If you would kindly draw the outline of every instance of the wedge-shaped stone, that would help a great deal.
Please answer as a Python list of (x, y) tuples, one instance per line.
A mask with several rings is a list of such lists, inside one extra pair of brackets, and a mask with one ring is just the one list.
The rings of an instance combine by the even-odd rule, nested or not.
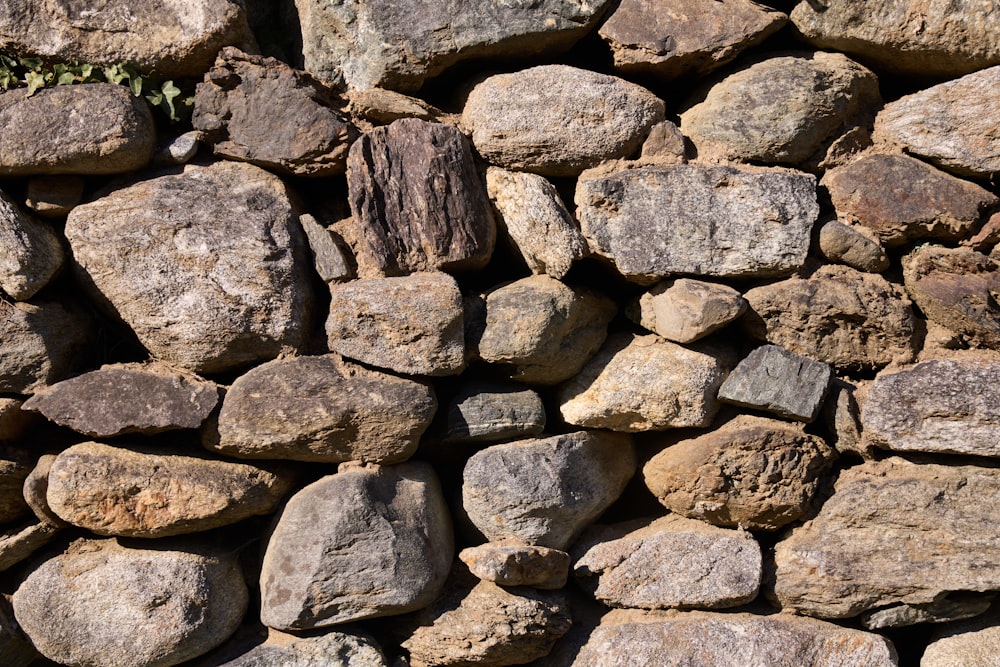
[(803, 265), (808, 251), (811, 229), (819, 212), (814, 176), (789, 170), (684, 164), (668, 166), (649, 166), (613, 171), (598, 168), (581, 176), (576, 192), (577, 216), (593, 252), (611, 261), (623, 276), (648, 285), (668, 275), (679, 273), (725, 277), (758, 277), (786, 275)]
[(478, 381), (472, 381), (459, 387), (458, 391), (443, 408), (445, 422), (442, 440), (449, 442), (494, 442), (509, 439), (535, 436), (543, 431), (546, 423), (546, 412), (541, 398), (535, 391), (513, 383)]
[(15, 300), (27, 300), (52, 280), (62, 267), (65, 255), (59, 236), (48, 226), (22, 211), (6, 193), (0, 190), (0, 289)]
[(74, 303), (65, 304), (57, 301), (39, 301), (34, 303), (0, 303), (0, 392), (29, 394), (46, 385), (62, 380), (83, 360), (93, 337), (92, 320), (83, 309)]
[(1000, 488), (1000, 469), (958, 465), (916, 464), (896, 457), (878, 461), (870, 461), (842, 471), (832, 494), (816, 517), (794, 531), (776, 547), (776, 595), (782, 607), (809, 615), (830, 618), (847, 618), (871, 609), (902, 603), (916, 605), (933, 602), (951, 591), (992, 591), (1000, 588), (1000, 538), (995, 528), (1000, 520), (1000, 505), (983, 500), (996, 498)]
[(680, 343), (691, 343), (720, 329), (739, 317), (747, 309), (747, 304), (737, 290), (722, 284), (681, 278), (660, 283), (639, 298), (636, 311), (627, 314), (641, 326), (669, 340)]
[(43, 218), (64, 218), (77, 205), (83, 200), (86, 183), (83, 176), (75, 175), (43, 175), (32, 177), (28, 180), (26, 191), (25, 205)]
[(509, 540), (500, 542), (492, 542), (464, 549), (459, 554), (459, 559), (468, 566), (471, 572), (481, 580), (493, 582), (501, 586), (527, 586), (540, 589), (560, 589), (566, 585), (570, 564), (570, 555), (563, 551), (534, 545), (525, 545)]
[(776, 345), (763, 345), (753, 351), (741, 361), (723, 383), (718, 392), (719, 400), (740, 406), (763, 410), (790, 419), (806, 422), (811, 422), (815, 420), (826, 396), (832, 375), (830, 365), (790, 352)]
[(821, 226), (819, 236), (819, 250), (825, 258), (834, 263), (842, 263), (860, 271), (879, 273), (889, 268), (890, 262), (883, 247), (875, 238), (875, 233), (870, 231), (866, 233), (851, 225), (845, 224), (837, 220), (830, 220)]
[[(28, 558), (34, 553), (53, 540), (60, 531), (60, 527), (44, 522), (33, 521), (26, 524), (17, 524), (0, 532), (0, 572), (5, 571)], [(8, 656), (0, 648), (0, 654), (7, 660)]]

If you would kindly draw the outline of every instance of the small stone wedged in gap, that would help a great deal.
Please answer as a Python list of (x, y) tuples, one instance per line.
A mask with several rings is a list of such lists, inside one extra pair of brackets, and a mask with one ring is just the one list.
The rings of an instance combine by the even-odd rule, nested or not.
[(490, 381), (467, 381), (442, 409), (445, 423), (441, 441), (467, 443), (490, 442), (535, 436), (543, 432), (546, 422), (546, 413), (541, 397), (533, 390), (514, 383)]
[(516, 540), (505, 540), (498, 542), (491, 542), (464, 549), (458, 554), (459, 558), (477, 578), (505, 587), (524, 586), (546, 590), (563, 588), (566, 583), (570, 566), (570, 555), (564, 551), (535, 545), (518, 544)]
[(833, 371), (829, 365), (794, 353), (775, 345), (763, 345), (754, 350), (738, 364), (718, 389), (718, 399), (724, 402), (774, 413), (779, 416), (808, 423), (815, 420), (826, 396)]
[(72, 209), (82, 201), (85, 187), (84, 177), (77, 175), (43, 175), (29, 178), (27, 183), (25, 205), (39, 216), (45, 218), (59, 218), (67, 216)]
[[(43, 547), (53, 541), (62, 528), (51, 523), (34, 521), (26, 524), (18, 523), (0, 532), (0, 573), (26, 560)], [(8, 657), (0, 647), (0, 658)]]
[(54, 512), (49, 505), (47, 497), (48, 485), (48, 476), (52, 465), (56, 458), (56, 454), (43, 454), (24, 480), (22, 491), (24, 499), (39, 521), (57, 527), (65, 527), (70, 525)]
[(23, 492), (24, 483), (34, 466), (34, 458), (30, 450), (7, 444), (0, 444), (0, 525), (11, 522), (31, 514), (29, 506), (25, 500)]
[(660, 282), (640, 297), (636, 305), (625, 313), (636, 323), (668, 340), (684, 344), (693, 342), (715, 332), (740, 317), (746, 310), (747, 304), (738, 291), (724, 284), (682, 278)]
[(867, 399), (867, 395), (871, 382), (864, 380), (851, 380), (844, 377), (834, 377), (831, 383), (829, 394), (821, 412), (821, 418), (832, 439), (830, 443), (839, 454), (849, 453), (864, 458), (870, 458), (872, 454), (870, 447), (863, 439), (861, 419), (862, 408)]
[(51, 227), (20, 208), (7, 193), (0, 189), (0, 289), (10, 297), (18, 301), (24, 301), (32, 297), (56, 277), (62, 268), (66, 257), (60, 237)]
[(154, 153), (152, 162), (154, 166), (162, 167), (187, 164), (194, 158), (198, 151), (201, 141), (201, 132), (194, 130), (161, 140)]
[(818, 240), (820, 252), (831, 262), (845, 264), (860, 271), (875, 273), (881, 273), (889, 268), (890, 262), (884, 249), (880, 243), (855, 227), (836, 220), (830, 220), (821, 226)]
[(312, 215), (302, 214), (299, 219), (308, 241), (313, 260), (313, 265), (318, 275), (328, 284), (334, 284), (346, 282), (354, 278), (354, 271), (344, 249), (338, 241), (333, 232), (320, 224)]
[(946, 623), (975, 617), (986, 612), (990, 607), (995, 595), (957, 592), (948, 594), (939, 599), (929, 603), (912, 605), (900, 604), (874, 610), (861, 614), (860, 623), (868, 629), (876, 630), (884, 628), (904, 627), (922, 623)]

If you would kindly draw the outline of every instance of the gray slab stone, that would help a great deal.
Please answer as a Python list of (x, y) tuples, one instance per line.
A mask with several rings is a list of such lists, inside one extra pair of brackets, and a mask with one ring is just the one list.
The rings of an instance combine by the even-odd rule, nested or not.
[(59, 236), (51, 227), (26, 213), (4, 192), (0, 189), (0, 289), (13, 299), (21, 301), (31, 298), (57, 275), (64, 263), (65, 255)]
[(442, 440), (446, 442), (494, 442), (509, 439), (536, 436), (544, 430), (546, 422), (546, 412), (541, 398), (535, 391), (513, 383), (470, 381), (461, 386), (458, 391), (443, 408), (445, 422)]
[(331, 284), (346, 282), (354, 278), (354, 271), (348, 258), (349, 253), (343, 248), (336, 235), (330, 230), (322, 226), (312, 215), (304, 214), (300, 216), (300, 223), (306, 234), (313, 260), (313, 265), (317, 273), (326, 283)]
[(362, 632), (341, 631), (331, 630), (317, 636), (301, 637), (277, 631), (269, 630), (266, 641), (235, 658), (216, 664), (220, 667), (389, 667), (381, 649), (372, 637)]
[(719, 400), (741, 406), (764, 410), (786, 418), (807, 422), (814, 421), (818, 415), (830, 383), (832, 371), (829, 365), (794, 353), (775, 345), (764, 345), (756, 349), (740, 362), (719, 388), (718, 395)]

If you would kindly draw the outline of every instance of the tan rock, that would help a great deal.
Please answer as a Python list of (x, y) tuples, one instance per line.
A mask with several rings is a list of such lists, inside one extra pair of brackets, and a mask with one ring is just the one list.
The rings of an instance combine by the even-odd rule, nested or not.
[(845, 264), (860, 271), (879, 273), (889, 268), (890, 263), (887, 255), (879, 242), (853, 226), (845, 224), (837, 220), (831, 220), (821, 226), (819, 238), (819, 248), (824, 257), (832, 262)]
[(490, 581), (501, 586), (526, 586), (541, 589), (560, 589), (566, 584), (570, 563), (570, 555), (563, 551), (535, 545), (525, 545), (510, 541), (496, 543), (492, 542), (464, 549), (458, 555), (459, 559), (468, 566), (472, 574), (484, 581)]
[(1000, 653), (1000, 615), (993, 613), (961, 623), (946, 626), (933, 634), (932, 639), (921, 657), (920, 667), (991, 667)]
[(639, 298), (637, 324), (669, 340), (680, 343), (689, 343), (715, 332), (741, 316), (748, 306), (737, 290), (722, 284), (683, 278), (661, 282)]

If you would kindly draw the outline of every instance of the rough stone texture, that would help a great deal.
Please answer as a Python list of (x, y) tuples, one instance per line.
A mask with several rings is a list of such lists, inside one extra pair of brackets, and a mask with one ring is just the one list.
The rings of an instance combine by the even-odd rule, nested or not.
[(41, 657), (21, 630), (14, 618), (10, 602), (5, 596), (0, 603), (0, 657), (8, 667), (28, 667), (41, 658)]
[(372, 277), (377, 274), (402, 275), (414, 271), (479, 269), (487, 263), (492, 253), (496, 231), (486, 192), (478, 172), (467, 140), (455, 127), (408, 118), (372, 130), (353, 144), (348, 157), (347, 174), (355, 238), (353, 243), (363, 277)]
[(639, 298), (637, 316), (630, 315), (639, 325), (669, 340), (680, 343), (691, 343), (722, 328), (742, 315), (748, 306), (737, 290), (721, 284), (682, 278), (660, 283)]
[(570, 560), (569, 554), (563, 551), (544, 547), (507, 542), (490, 543), (464, 549), (457, 555), (461, 561), (467, 565), (472, 573), (481, 580), (490, 581), (501, 586), (526, 586), (541, 589), (559, 589), (565, 586), (569, 572)]
[(395, 463), (407, 459), (416, 451), (419, 439), (434, 415), (437, 405), (431, 386), (347, 362), (335, 354), (276, 360), (255, 368), (235, 380), (225, 397), (218, 419), (218, 442), (206, 441), (208, 448), (226, 455), (242, 458), (285, 459), (333, 463), (354, 460), (376, 463)]
[(7, 0), (0, 9), (0, 49), (18, 54), (35, 55), (58, 62), (76, 61), (102, 65), (129, 62), (145, 73), (153, 70), (165, 77), (198, 77), (208, 69), (220, 47), (235, 44), (253, 44), (243, 4), (237, 0), (145, 0), (140, 2), (79, 0), (40, 3), (34, 0)]
[(81, 202), (84, 194), (85, 182), (83, 176), (69, 175), (44, 175), (30, 178), (27, 183), (25, 205), (38, 215), (45, 218), (61, 218), (67, 216), (72, 209)]
[(534, 274), (546, 274), (557, 279), (563, 278), (576, 260), (585, 257), (589, 252), (586, 242), (555, 188), (548, 180), (536, 174), (509, 171), (490, 166), (486, 175), (487, 191), (497, 215), (497, 222), (505, 232), (515, 250)]
[(1000, 615), (995, 611), (988, 615), (958, 624), (948, 626), (934, 635), (933, 639), (924, 652), (919, 667), (989, 667), (995, 663), (1000, 650)]
[(830, 364), (839, 370), (857, 370), (884, 366), (893, 361), (909, 361), (914, 354), (916, 321), (908, 299), (899, 287), (877, 274), (863, 273), (845, 266), (822, 266), (807, 278), (797, 277), (748, 290), (744, 295), (750, 306), (750, 311), (743, 319), (749, 333), (756, 338), (783, 347), (792, 352)]
[(723, 381), (725, 370), (719, 360), (707, 354), (686, 348), (653, 335), (614, 334), (578, 374), (560, 386), (557, 392), (560, 413), (568, 424), (630, 432), (686, 427), (707, 427), (718, 409), (716, 393)]
[(25, 478), (22, 490), (25, 501), (40, 522), (60, 527), (70, 525), (54, 513), (48, 503), (47, 495), (48, 485), (48, 475), (56, 458), (56, 454), (43, 454), (38, 460), (34, 467)]
[(97, 370), (54, 384), (34, 394), (24, 405), (24, 409), (39, 412), (51, 421), (92, 437), (104, 438), (127, 434), (149, 435), (175, 429), (197, 429), (219, 403), (219, 387), (214, 383), (162, 364), (135, 364), (106, 365)]
[(358, 280), (331, 287), (332, 300), (325, 328), (330, 349), (348, 358), (400, 373), (437, 376), (458, 374), (465, 368), (465, 351), (462, 298), (457, 284), (451, 276), (440, 272), (423, 272), (401, 277)]
[(1000, 519), (1000, 507), (984, 498), (995, 498), (1000, 488), (1000, 469), (960, 465), (916, 464), (896, 457), (875, 462), (871, 461), (842, 471), (836, 483), (833, 496), (824, 503), (818, 515), (777, 545), (775, 556), (777, 568), (775, 594), (783, 607), (814, 616), (842, 618), (893, 604), (927, 604), (950, 592), (992, 591), (1000, 588), (1000, 562), (996, 557), (1000, 541), (995, 527)]
[(154, 154), (152, 164), (158, 166), (182, 165), (191, 161), (197, 153), (201, 142), (202, 132), (191, 130), (172, 137), (167, 137), (158, 145)]
[(94, 442), (86, 442), (71, 447), (60, 453), (52, 464), (48, 476), (47, 499), (51, 510), (66, 522), (85, 528), (96, 534), (135, 537), (162, 537), (197, 532), (237, 522), (248, 517), (272, 512), (293, 481), (289, 474), (272, 472), (252, 465), (191, 456), (159, 447), (114, 447)]
[(987, 256), (967, 248), (954, 249), (937, 246), (923, 246), (903, 258), (904, 283), (910, 296), (928, 319), (959, 335), (968, 345), (1000, 349), (1000, 306), (996, 299), (1000, 292), (1000, 264)]
[(787, 20), (787, 15), (748, 0), (684, 0), (680, 2), (624, 0), (599, 29), (599, 33), (612, 49), (616, 68), (626, 73), (672, 78), (686, 74), (704, 74), (726, 64), (746, 49), (760, 43), (783, 26)]
[(860, 618), (861, 624), (868, 629), (903, 627), (923, 623), (942, 623), (974, 617), (988, 611), (995, 594), (968, 594), (959, 592), (945, 596), (928, 604), (912, 605), (896, 605), (864, 613)]
[(222, 642), (237, 629), (247, 607), (248, 594), (235, 554), (213, 551), (187, 541), (182, 548), (172, 541), (159, 542), (147, 548), (126, 545), (110, 540), (77, 540), (62, 554), (44, 561), (29, 574), (12, 597), (15, 618), (37, 649), (46, 657), (61, 664), (118, 667), (170, 667), (206, 652)]
[(832, 263), (842, 263), (860, 271), (878, 273), (889, 269), (890, 262), (881, 244), (856, 228), (835, 219), (821, 225), (819, 236), (819, 250)]
[(985, 253), (988, 252), (1000, 242), (1000, 210), (992, 215), (984, 222), (979, 231), (970, 237), (961, 240), (959, 244)]
[(839, 454), (850, 453), (867, 459), (870, 453), (868, 445), (862, 441), (862, 429), (860, 417), (861, 408), (867, 397), (870, 381), (849, 380), (843, 377), (834, 377), (831, 383), (829, 394), (822, 412), (822, 419), (828, 431), (834, 438), (831, 443)]
[(699, 156), (715, 156), (727, 159), (786, 164), (799, 164), (822, 161), (831, 142), (849, 128), (868, 125), (881, 103), (877, 78), (873, 73), (840, 54), (817, 52), (813, 53), (794, 53), (755, 61), (731, 74), (710, 89), (681, 115), (681, 129), (697, 147)]
[(540, 434), (545, 429), (546, 413), (541, 397), (533, 390), (511, 383), (483, 381), (473, 381), (463, 385), (443, 409), (445, 424), (442, 439), (447, 442), (492, 442), (515, 438), (524, 438)]
[(218, 663), (219, 667), (387, 667), (388, 663), (374, 639), (362, 632), (329, 631), (317, 636), (300, 637), (272, 630), (267, 633), (267, 640), (236, 658), (222, 663)]
[(0, 397), (0, 441), (16, 440), (26, 435), (29, 430), (39, 419), (36, 415), (22, 410), (23, 400), (16, 398)]
[(835, 451), (818, 436), (808, 434), (800, 427), (768, 418), (740, 415), (709, 433), (672, 444), (650, 459), (642, 469), (646, 485), (664, 507), (674, 513), (726, 527), (741, 527), (752, 530), (775, 530), (801, 517), (809, 510), (822, 478), (837, 457)]
[(564, 549), (591, 522), (616, 500), (635, 471), (636, 461), (631, 442), (625, 436), (599, 431), (581, 431), (568, 434), (492, 446), (475, 453), (466, 463), (463, 474), (462, 499), (464, 509), (472, 523), (491, 541), (511, 538), (556, 549)]
[(4, 445), (0, 447), (0, 524), (10, 522), (30, 514), (29, 508), (23, 496), (23, 487), (26, 478), (34, 466), (34, 460), (28, 451), (9, 446)]
[(857, 222), (874, 231), (886, 246), (898, 246), (915, 239), (930, 238), (953, 241), (967, 237), (976, 226), (985, 210), (1000, 203), (996, 195), (972, 183), (951, 176), (917, 159), (904, 155), (886, 155), (872, 154), (827, 172), (822, 180), (841, 219)]
[[(108, 84), (91, 84), (79, 86), (63, 86), (41, 89), (29, 97), (24, 88), (0, 92), (0, 127), (4, 127), (0, 142), (0, 176), (21, 176), (45, 174), (111, 174), (131, 171), (143, 167), (151, 158), (155, 142), (155, 129), (151, 113), (145, 101), (135, 97), (123, 86)], [(0, 31), (3, 25), (6, 2), (0, 10)]]
[(548, 176), (573, 176), (608, 159), (626, 157), (638, 150), (651, 127), (664, 119), (664, 103), (646, 89), (618, 78), (564, 65), (545, 65), (511, 73), (491, 76), (475, 87), (468, 97), (462, 116), (462, 125), (470, 134), (477, 150), (489, 163), (510, 169), (533, 172)]
[(785, 418), (808, 422), (815, 420), (826, 396), (832, 374), (831, 366), (791, 352), (775, 345), (763, 345), (753, 351), (737, 365), (718, 390), (719, 400), (740, 406), (763, 410)]
[(367, 90), (347, 89), (343, 94), (349, 102), (348, 111), (353, 118), (358, 118), (376, 125), (389, 124), (402, 118), (417, 118), (428, 121), (439, 120), (445, 113), (421, 99), (390, 90), (374, 88)]
[[(17, 525), (0, 533), (0, 573), (25, 560), (41, 548), (53, 540), (60, 528), (50, 523), (42, 522), (35, 522), (25, 525)], [(0, 659), (6, 657), (0, 649)]]
[(93, 336), (91, 318), (75, 304), (65, 304), (55, 301), (39, 301), (34, 303), (0, 303), (0, 392), (32, 394), (37, 389), (62, 379), (81, 361)]
[(277, 59), (248, 55), (231, 46), (220, 51), (214, 66), (197, 86), (192, 123), (195, 129), (202, 132), (201, 138), (220, 157), (248, 162), (287, 174), (319, 177), (344, 173), (349, 146), (359, 133), (343, 113), (337, 109), (333, 91), (307, 73), (294, 69)]
[(744, 278), (786, 275), (803, 265), (809, 248), (811, 228), (819, 212), (814, 176), (788, 170), (686, 165), (654, 165), (608, 173), (601, 169), (582, 174), (576, 192), (577, 217), (593, 252), (612, 261), (620, 273), (631, 280), (648, 284), (674, 273)]
[(790, 15), (796, 31), (808, 42), (818, 48), (847, 52), (894, 74), (942, 77), (953, 77), (1000, 63), (1000, 9), (995, 4), (964, 0), (946, 2), (922, 0), (889, 0), (869, 7), (850, 0), (825, 0), (823, 5), (800, 1)]
[(651, 521), (640, 519), (610, 526), (595, 526), (587, 530), (575, 544), (572, 552), (574, 579), (600, 601), (612, 607), (646, 608), (724, 608), (737, 606), (755, 599), (761, 582), (761, 549), (749, 533), (710, 526), (700, 521), (672, 515)]
[(881, 372), (870, 389), (861, 417), (866, 441), (878, 447), (895, 451), (919, 451), (1000, 457), (1000, 359), (991, 362), (958, 360), (927, 361), (892, 373)]
[(424, 463), (406, 463), (393, 466), (341, 466), (340, 472), (317, 481), (296, 493), (284, 507), (272, 532), (264, 558), (260, 578), (263, 623), (276, 629), (297, 630), (325, 627), (354, 620), (406, 613), (426, 606), (439, 594), (448, 573), (454, 550), (450, 518), (434, 470)]
[(257, 167), (237, 162), (218, 162), (208, 166), (187, 165), (182, 173), (160, 176), (112, 191), (92, 202), (75, 208), (67, 220), (65, 233), (70, 242), (80, 277), (96, 298), (129, 325), (153, 356), (202, 373), (219, 372), (277, 356), (302, 344), (311, 297), (304, 236), (287, 189), (280, 179)]
[(328, 284), (346, 282), (354, 277), (354, 272), (344, 250), (331, 231), (321, 225), (312, 215), (304, 214), (300, 216), (300, 223), (306, 234), (313, 259), (313, 265), (318, 275)]
[(601, 346), (607, 335), (607, 326), (617, 311), (614, 302), (597, 292), (583, 288), (572, 288), (549, 276), (539, 275), (519, 280), (494, 290), (486, 296), (486, 323), (478, 342), (478, 355), (486, 362), (507, 366), (513, 379), (530, 384), (553, 385), (574, 376)]
[(573, 667), (626, 667), (637, 664), (653, 664), (663, 667), (686, 667), (690, 665), (712, 665), (716, 667), (739, 667), (749, 665), (767, 665), (771, 667), (897, 667), (896, 651), (890, 641), (879, 635), (846, 628), (822, 621), (783, 614), (764, 616), (745, 613), (677, 612), (647, 612), (635, 610), (614, 610), (604, 617), (573, 663)]
[(518, 3), (469, 3), (459, 0), (444, 0), (370, 3), (363, 0), (295, 0), (301, 24), (303, 53), (306, 69), (329, 81), (345, 81), (351, 88), (366, 89), (377, 87), (406, 91), (418, 89), (426, 78), (434, 76), (461, 60), (512, 55), (522, 57), (566, 49), (585, 34), (602, 14), (608, 3), (600, 0), (592, 4), (578, 0), (543, 0), (525, 5)]
[(59, 237), (50, 227), (22, 211), (6, 193), (0, 190), (0, 289), (15, 300), (27, 300), (52, 280), (62, 267), (65, 256)]
[(647, 137), (642, 146), (640, 156), (640, 160), (672, 162), (684, 162), (686, 153), (685, 138), (676, 124), (668, 120), (664, 120), (652, 126)]
[(886, 105), (876, 119), (874, 136), (900, 145), (909, 153), (928, 160), (946, 170), (962, 176), (986, 178), (1000, 171), (1000, 132), (997, 128), (995, 111), (1000, 105), (1000, 65), (925, 89)]

